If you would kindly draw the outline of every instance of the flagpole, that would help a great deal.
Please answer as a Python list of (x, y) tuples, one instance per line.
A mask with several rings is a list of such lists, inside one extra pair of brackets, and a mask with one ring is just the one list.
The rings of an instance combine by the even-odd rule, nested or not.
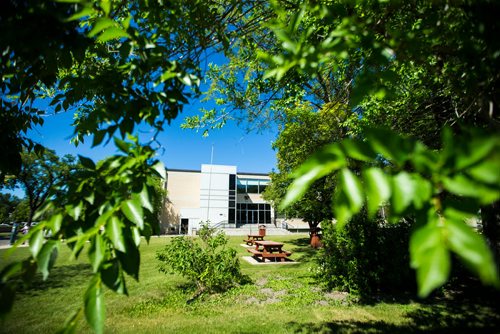
[(211, 187), (211, 185), (213, 160), (214, 148), (214, 144), (212, 144), (211, 151), (210, 165), (209, 178), (209, 185), (208, 194), (207, 213), (207, 224), (209, 220), (210, 203)]

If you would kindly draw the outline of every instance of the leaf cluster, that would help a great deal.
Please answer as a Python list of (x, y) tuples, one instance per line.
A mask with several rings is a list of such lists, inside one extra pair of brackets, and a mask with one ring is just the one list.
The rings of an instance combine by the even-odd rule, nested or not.
[[(443, 149), (439, 151), (429, 150), (421, 142), (399, 136), (391, 131), (376, 129), (365, 129), (366, 141), (348, 139), (328, 146), (314, 155), (294, 173), (295, 178), (282, 205), (283, 209), (299, 199), (314, 181), (334, 172), (338, 173), (337, 191), (332, 205), (337, 221), (337, 227), (341, 228), (366, 205), (368, 216), (373, 218), (380, 205), (389, 205), (389, 220), (394, 221), (409, 215), (415, 215), (417, 225), (410, 241), (411, 266), (416, 269), (420, 296), (426, 296), (434, 289), (440, 286), (447, 280), (450, 270), (450, 251), (456, 253), (485, 283), (499, 285), (498, 272), (491, 253), (484, 239), (466, 224), (467, 220), (477, 216), (481, 205), (492, 203), (500, 198), (499, 177), (497, 172), (500, 167), (499, 152), (500, 139), (499, 135), (474, 132), (467, 138), (453, 138), (449, 130), (443, 131)], [(348, 158), (366, 163), (360, 170), (350, 170)], [(380, 160), (379, 166), (372, 163)]]
[(96, 164), (89, 158), (79, 157), (82, 168), (70, 176), (66, 185), (66, 191), (58, 193), (41, 210), (51, 212), (50, 218), (41, 222), (31, 229), (29, 234), (20, 240), (18, 244), (28, 240), (32, 256), (23, 262), (11, 264), (2, 271), (2, 291), (14, 291), (16, 277), (29, 281), (38, 269), (46, 280), (64, 241), (72, 250), (75, 259), (86, 249), (94, 274), (85, 294), (84, 313), (89, 324), (98, 332), (102, 332), (105, 314), (104, 301), (104, 285), (119, 294), (127, 294), (125, 273), (138, 281), (140, 261), (139, 246), (143, 235), (147, 241), (157, 226), (158, 222), (145, 219), (147, 211), (154, 212), (155, 178), (166, 176), (163, 164), (153, 159), (154, 152), (150, 147), (138, 145), (137, 140), (125, 141), (115, 138), (116, 145), (122, 151), (122, 155), (112, 156)]

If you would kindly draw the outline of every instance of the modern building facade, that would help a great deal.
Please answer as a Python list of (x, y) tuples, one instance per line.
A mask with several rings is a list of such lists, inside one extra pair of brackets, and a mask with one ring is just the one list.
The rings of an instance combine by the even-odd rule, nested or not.
[(167, 179), (166, 184), (167, 196), (164, 210), (161, 221), (165, 233), (172, 233), (191, 234), (200, 227), (201, 223), (209, 222), (211, 226), (238, 227), (248, 224), (270, 224), (274, 222), (274, 211), (270, 204), (263, 200), (261, 194), (268, 184), (270, 179), (267, 174), (257, 173), (238, 173), (236, 166), (216, 165), (207, 165), (203, 164), (200, 170), (183, 170), (173, 169), (167, 170)]

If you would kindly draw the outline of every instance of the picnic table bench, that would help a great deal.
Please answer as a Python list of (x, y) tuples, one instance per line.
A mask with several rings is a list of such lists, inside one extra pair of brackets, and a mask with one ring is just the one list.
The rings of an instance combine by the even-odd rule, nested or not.
[(254, 245), (255, 241), (263, 241), (264, 236), (263, 236), (259, 234), (248, 234), (246, 239), (243, 240), (246, 244), (250, 246)]
[(279, 258), (281, 262), (282, 262), (292, 254), (291, 252), (282, 250), (284, 244), (282, 243), (271, 241), (267, 241), (261, 240), (263, 241), (254, 241), (256, 248), (250, 248), (246, 250), (251, 253), (256, 260), (262, 259), (262, 262), (265, 262), (266, 259), (276, 262)]

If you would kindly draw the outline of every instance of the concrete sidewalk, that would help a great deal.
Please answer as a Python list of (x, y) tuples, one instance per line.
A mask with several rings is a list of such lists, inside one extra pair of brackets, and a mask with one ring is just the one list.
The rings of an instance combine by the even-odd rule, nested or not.
[[(12, 247), (9, 243), (9, 239), (0, 239), (0, 249), (7, 249)], [(27, 247), (28, 245), (28, 243), (23, 244), (25, 245), (20, 245), (17, 247)]]

